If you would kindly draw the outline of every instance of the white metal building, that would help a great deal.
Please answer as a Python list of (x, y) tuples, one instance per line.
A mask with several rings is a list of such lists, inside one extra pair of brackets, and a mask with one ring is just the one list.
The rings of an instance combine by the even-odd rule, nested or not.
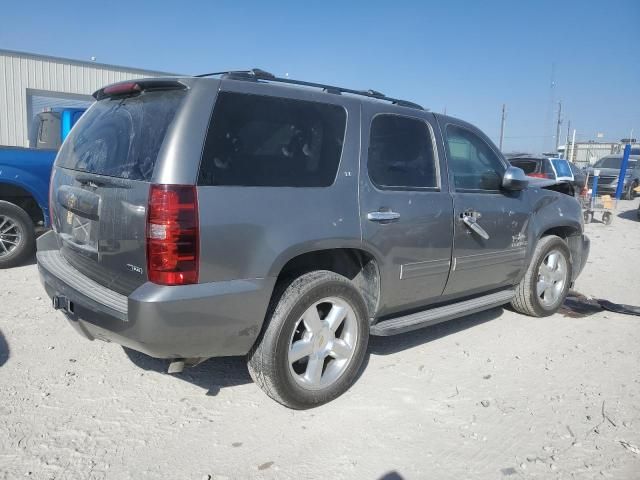
[(34, 115), (50, 107), (67, 107), (88, 106), (93, 100), (91, 94), (107, 84), (128, 79), (156, 76), (171, 75), (165, 72), (150, 71), (86, 61), (82, 61), (0, 49), (0, 145), (27, 147), (29, 127)]
[[(566, 158), (570, 156), (569, 160), (582, 167), (592, 165), (601, 158), (613, 154), (622, 154), (624, 150), (625, 144), (621, 142), (602, 142), (589, 141), (585, 142), (575, 142), (573, 150), (569, 142)], [(633, 143), (631, 147), (638, 148), (640, 144)], [(564, 153), (565, 147), (563, 146), (558, 150)]]

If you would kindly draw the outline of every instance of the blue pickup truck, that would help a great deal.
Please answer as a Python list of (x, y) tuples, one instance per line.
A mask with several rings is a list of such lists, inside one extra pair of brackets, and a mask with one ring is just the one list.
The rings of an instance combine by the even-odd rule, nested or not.
[(48, 191), (50, 175), (57, 151), (73, 126), (85, 110), (74, 108), (62, 108), (39, 113), (35, 116), (30, 133), (29, 148), (0, 146), (0, 268), (7, 268), (20, 264), (34, 253), (36, 229), (49, 227)]

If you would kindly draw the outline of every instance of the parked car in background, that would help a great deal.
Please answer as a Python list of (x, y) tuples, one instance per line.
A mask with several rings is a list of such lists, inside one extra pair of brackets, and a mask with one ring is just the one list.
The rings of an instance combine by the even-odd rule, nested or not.
[[(615, 194), (617, 188), (620, 171), (622, 164), (623, 154), (606, 156), (600, 159), (591, 167), (588, 170), (589, 175), (588, 188), (592, 189), (594, 171), (599, 169), (598, 190), (598, 194)], [(622, 199), (629, 200), (634, 199), (637, 194), (634, 189), (640, 185), (640, 156), (633, 155), (629, 157), (629, 161), (624, 180)]]
[(19, 264), (35, 252), (35, 244), (36, 228), (49, 226), (48, 192), (51, 170), (58, 149), (75, 123), (83, 113), (84, 109), (71, 108), (50, 110), (36, 115), (31, 129), (29, 142), (30, 148), (0, 146), (0, 268), (8, 268)]
[(340, 396), (356, 379), (366, 354), (369, 335), (395, 335), (507, 303), (518, 311), (538, 318), (555, 313), (587, 260), (588, 250), (579, 203), (561, 193), (527, 186), (535, 180), (509, 164), (488, 137), (468, 123), (374, 91), (360, 91), (281, 78), (256, 70), (249, 72), (230, 72), (217, 79), (184, 77), (137, 80), (108, 86), (95, 93), (97, 101), (78, 122), (58, 155), (51, 181), (52, 230), (38, 239), (37, 265), (47, 294), (75, 328), (87, 338), (112, 341), (159, 358), (171, 359), (171, 372), (216, 356), (247, 355), (250, 375), (269, 396), (291, 408), (309, 408)]
[(581, 184), (576, 181), (573, 168), (571, 167), (571, 163), (564, 159), (556, 158), (549, 158), (545, 156), (527, 155), (526, 156), (519, 155), (515, 156), (508, 156), (507, 158), (510, 164), (522, 169), (528, 177), (556, 180), (556, 185), (550, 188), (563, 193), (573, 196), (579, 195), (584, 185), (584, 178)]

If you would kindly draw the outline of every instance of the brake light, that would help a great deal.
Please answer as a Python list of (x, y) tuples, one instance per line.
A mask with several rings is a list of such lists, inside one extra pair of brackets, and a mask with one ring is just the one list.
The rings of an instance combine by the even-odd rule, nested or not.
[(136, 93), (142, 91), (142, 89), (140, 85), (134, 82), (125, 82), (112, 85), (105, 87), (102, 91), (104, 96), (114, 96), (119, 95)]
[(551, 179), (553, 178), (551, 174), (541, 173), (528, 173), (527, 176), (536, 178)]
[(178, 285), (193, 284), (198, 282), (199, 251), (199, 235), (197, 193), (195, 186), (185, 185), (161, 185), (153, 184), (150, 189), (147, 219), (147, 255), (148, 277), (151, 282), (163, 285)]

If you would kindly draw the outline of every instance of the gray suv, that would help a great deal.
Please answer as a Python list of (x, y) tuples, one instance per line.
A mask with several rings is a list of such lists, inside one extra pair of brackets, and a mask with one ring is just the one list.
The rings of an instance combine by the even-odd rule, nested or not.
[(587, 260), (589, 241), (584, 235), (581, 211), (576, 199), (544, 188), (545, 180), (528, 178), (520, 169), (510, 166), (492, 142), (473, 125), (373, 91), (360, 91), (275, 77), (267, 72), (255, 70), (204, 77), (145, 79), (111, 85), (95, 93), (96, 102), (78, 122), (60, 150), (53, 170), (50, 189), (53, 230), (39, 238), (37, 260), (42, 282), (54, 305), (84, 337), (117, 343), (155, 357), (171, 359), (170, 372), (215, 356), (247, 355), (250, 375), (269, 396), (291, 408), (306, 408), (327, 402), (344, 392), (354, 382), (365, 357), (369, 335), (394, 335), (508, 303), (517, 311), (536, 317), (554, 314)]
[[(595, 170), (599, 170), (598, 191), (599, 194), (615, 194), (619, 182), (619, 178), (623, 160), (623, 154), (606, 156), (600, 159), (591, 167), (588, 170), (589, 175), (588, 186), (591, 189), (593, 185), (593, 177)], [(622, 189), (622, 199), (627, 200), (633, 200), (636, 195), (635, 189), (640, 185), (640, 157), (632, 155), (629, 158)]]

